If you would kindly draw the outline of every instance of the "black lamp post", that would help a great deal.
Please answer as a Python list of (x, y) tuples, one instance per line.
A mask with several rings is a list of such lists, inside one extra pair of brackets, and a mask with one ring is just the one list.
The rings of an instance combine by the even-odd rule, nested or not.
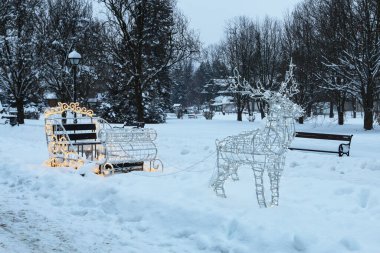
[(77, 51), (73, 50), (68, 56), (69, 60), (73, 67), (73, 97), (74, 103), (75, 103), (77, 99), (76, 84), (77, 66), (79, 63), (81, 59), (81, 56)]

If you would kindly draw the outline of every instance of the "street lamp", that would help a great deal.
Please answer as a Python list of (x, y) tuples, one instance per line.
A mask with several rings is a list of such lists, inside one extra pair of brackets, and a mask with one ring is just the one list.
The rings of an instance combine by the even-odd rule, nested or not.
[(79, 63), (81, 59), (81, 55), (76, 51), (74, 49), (68, 56), (68, 58), (73, 67), (73, 86), (74, 92), (73, 96), (74, 102), (75, 103), (77, 99), (76, 84), (76, 74), (77, 66)]

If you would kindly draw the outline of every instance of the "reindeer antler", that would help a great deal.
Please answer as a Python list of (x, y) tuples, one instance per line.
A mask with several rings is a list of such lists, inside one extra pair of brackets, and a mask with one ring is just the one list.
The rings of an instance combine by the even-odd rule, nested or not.
[(288, 98), (292, 97), (298, 93), (299, 93), (298, 86), (298, 85), (294, 77), (294, 69), (295, 65), (293, 63), (292, 58), (291, 58), (289, 66), (289, 70), (286, 73), (284, 82), (282, 82), (279, 92), (282, 94), (285, 94)]
[(239, 93), (243, 95), (255, 96), (256, 97), (260, 96), (264, 96), (263, 92), (264, 90), (262, 85), (259, 81), (257, 84), (257, 89), (251, 86), (249, 82), (244, 78), (241, 82), (241, 77), (237, 68), (234, 68), (233, 72), (234, 74), (234, 78), (237, 82), (231, 83), (229, 88), (232, 92)]

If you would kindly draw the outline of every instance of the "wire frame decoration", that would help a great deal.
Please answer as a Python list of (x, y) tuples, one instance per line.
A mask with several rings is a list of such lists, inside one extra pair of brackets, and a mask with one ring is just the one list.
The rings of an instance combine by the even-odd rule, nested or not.
[(53, 167), (68, 167), (79, 168), (86, 163), (93, 162), (97, 163), (97, 168), (95, 172), (99, 174), (112, 174), (116, 171), (129, 171), (137, 169), (143, 169), (144, 162), (149, 162), (149, 171), (162, 169), (162, 163), (157, 157), (157, 148), (154, 142), (157, 136), (155, 130), (147, 128), (113, 128), (108, 122), (101, 118), (95, 117), (93, 111), (87, 109), (79, 106), (79, 103), (71, 103), (69, 104), (59, 103), (58, 107), (50, 108), (45, 111), (45, 128), (49, 157), (47, 165)]
[[(225, 181), (230, 178), (234, 181), (240, 180), (237, 173), (239, 168), (244, 165), (251, 167), (254, 173), (255, 184), (257, 200), (260, 207), (277, 206), (279, 199), (279, 183), (284, 168), (285, 160), (285, 154), (293, 139), (295, 134), (295, 119), (299, 117), (303, 114), (302, 108), (296, 104), (292, 102), (289, 98), (298, 92), (296, 83), (293, 77), (293, 71), (294, 65), (291, 63), (284, 82), (283, 82), (278, 92), (265, 90), (259, 83), (258, 88), (254, 88), (245, 81), (241, 82), (239, 75), (235, 69), (235, 77), (237, 82), (231, 85), (231, 90), (246, 95), (261, 99), (267, 102), (269, 109), (266, 116), (266, 123), (264, 128), (241, 133), (235, 136), (230, 136), (220, 141), (216, 140), (217, 158), (217, 169), (214, 174), (212, 180), (212, 186), (217, 196), (226, 197), (224, 186)], [(264, 187), (264, 173), (267, 172), (269, 179), (271, 195), (270, 203), (266, 201)]]

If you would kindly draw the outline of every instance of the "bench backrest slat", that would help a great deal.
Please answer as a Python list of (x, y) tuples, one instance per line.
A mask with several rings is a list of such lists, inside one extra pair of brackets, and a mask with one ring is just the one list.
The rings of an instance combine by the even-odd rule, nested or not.
[[(68, 134), (68, 138), (69, 137), (71, 141), (86, 140), (94, 139), (95, 141), (97, 138), (97, 137), (96, 133), (74, 133), (72, 134)], [(57, 138), (60, 139), (60, 138), (65, 135), (57, 135)]]
[(63, 128), (64, 127), (66, 131), (75, 131), (90, 130), (95, 131), (96, 129), (96, 125), (93, 123), (89, 123), (87, 124), (63, 124)]
[(86, 130), (90, 130), (95, 131), (96, 129), (96, 125), (94, 124), (64, 124), (63, 127), (64, 127), (66, 131), (75, 131)]
[(351, 141), (352, 137), (352, 135), (347, 135), (329, 134), (318, 133), (300, 132), (296, 132), (296, 137), (302, 138), (321, 139), (332, 140), (347, 141)]

